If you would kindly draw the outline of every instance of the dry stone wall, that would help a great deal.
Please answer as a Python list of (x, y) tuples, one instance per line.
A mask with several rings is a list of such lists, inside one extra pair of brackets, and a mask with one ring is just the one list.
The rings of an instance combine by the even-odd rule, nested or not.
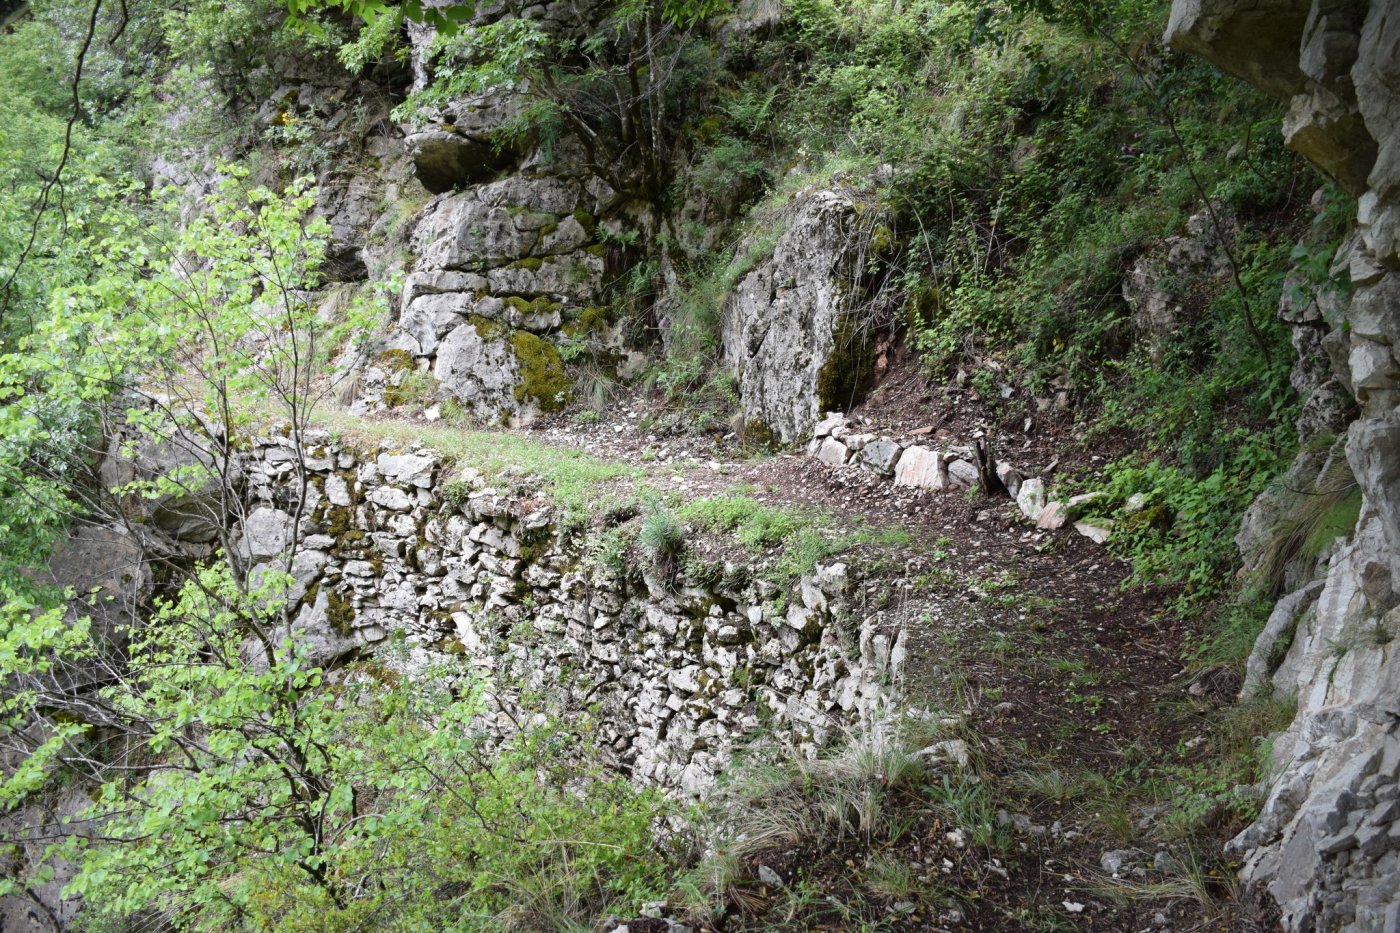
[(529, 711), (519, 698), (528, 694), (552, 696), (556, 712), (602, 705), (600, 742), (615, 765), (640, 781), (695, 792), (708, 785), (735, 745), (759, 730), (808, 754), (841, 730), (880, 717), (897, 696), (904, 651), (902, 630), (881, 614), (856, 611), (857, 579), (843, 562), (827, 562), (787, 587), (754, 577), (734, 562), (668, 572), (600, 554), (597, 536), (562, 521), (560, 512), (531, 484), (492, 488), (475, 470), (450, 471), (436, 453), (423, 449), (358, 452), (312, 433), (305, 454), (311, 491), (296, 525), (297, 453), (286, 439), (264, 441), (251, 456), (246, 472), (255, 506), (239, 529), (241, 551), (268, 566), (290, 566), (301, 608), (294, 624), (323, 663), (371, 650), (399, 631), (416, 651), (462, 654), (490, 681), (500, 716), (490, 727), (507, 731)]

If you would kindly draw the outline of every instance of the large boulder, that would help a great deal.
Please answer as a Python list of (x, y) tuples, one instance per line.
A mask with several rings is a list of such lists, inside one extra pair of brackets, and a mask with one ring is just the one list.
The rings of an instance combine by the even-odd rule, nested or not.
[(519, 378), (518, 364), (504, 332), (478, 323), (469, 323), (457, 327), (446, 337), (438, 348), (434, 372), (444, 394), (456, 400), (480, 422), (497, 423), (513, 414), (516, 408), (513, 390)]
[[(738, 379), (741, 411), (750, 428), (760, 427), (786, 443), (807, 436), (823, 411), (850, 409), (872, 372), (872, 323), (864, 314), (863, 245), (872, 219), (849, 193), (825, 190), (805, 193), (789, 208), (787, 225), (770, 252), (738, 281), (722, 309), (722, 341), (724, 361)], [(761, 253), (766, 231), (753, 234), (738, 247), (735, 260)]]
[[(226, 464), (220, 463), (209, 442), (218, 427), (192, 418), (190, 427), (173, 427), (165, 437), (151, 437), (131, 429), (120, 429), (112, 439), (97, 474), (103, 486), (123, 497), (131, 509), (139, 510), (145, 520), (177, 542), (204, 546), (217, 541), (229, 523), (227, 509), (230, 493), (240, 488), (243, 478), (240, 464), (235, 460)], [(158, 493), (153, 484), (163, 483)]]
[(454, 399), (477, 420), (486, 423), (526, 424), (541, 412), (557, 410), (567, 400), (570, 384), (557, 350), (545, 340), (527, 331), (510, 329), (496, 322), (477, 318), (452, 330), (439, 346), (434, 371), (443, 395)]

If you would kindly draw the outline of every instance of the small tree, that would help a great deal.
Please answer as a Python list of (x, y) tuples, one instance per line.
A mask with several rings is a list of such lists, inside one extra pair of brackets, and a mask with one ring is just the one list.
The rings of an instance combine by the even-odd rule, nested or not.
[[(563, 28), (549, 27), (525, 14), (528, 4), (509, 0), (488, 19), (477, 15), (476, 3), (453, 3), (432, 7), (411, 0), (397, 5), (378, 0), (332, 0), (326, 4), (355, 14), (366, 23), (356, 41), (342, 48), (341, 60), (355, 69), (377, 59), (400, 38), (405, 20), (434, 27), (425, 58), (434, 80), (414, 94), (394, 113), (400, 119), (424, 121), (452, 102), (490, 92), (509, 92), (521, 105), (518, 116), (499, 132), (498, 145), (511, 145), (524, 137), (569, 134), (583, 149), (587, 168), (616, 189), (655, 199), (663, 197), (669, 184), (668, 169), (676, 128), (670, 124), (687, 89), (681, 79), (694, 66), (695, 39), (705, 22), (732, 6), (724, 0), (612, 0), (587, 8), (586, 19)], [(302, 0), (288, 0), (293, 13), (302, 14), (319, 5)]]
[[(280, 567), (253, 575), (250, 558), (239, 551), (237, 529), (251, 507), (241, 469), (253, 433), (270, 422), (288, 434), (296, 482), (290, 527), (296, 528), (308, 498), (304, 431), (316, 404), (335, 388), (336, 376), (326, 372), (328, 323), (320, 319), (314, 298), (329, 228), (310, 216), (316, 193), (303, 179), (281, 194), (249, 185), (243, 170), (230, 169), (204, 212), (170, 234), (163, 211), (139, 210), (136, 192), (106, 189), (98, 200), (101, 215), (87, 222), (88, 274), (52, 294), (50, 311), (0, 361), (0, 499), (25, 504), (0, 521), (25, 520), (29, 533), (0, 545), (0, 665), (0, 742), (15, 766), (5, 785), (3, 803), (15, 808), (42, 791), (49, 779), (72, 773), (101, 784), (107, 761), (122, 761), (128, 775), (144, 775), (151, 757), (188, 751), (161, 732), (157, 722), (200, 713), (152, 713), (171, 697), (148, 692), (179, 681), (165, 673), (151, 681), (151, 665), (177, 657), (219, 660), (226, 672), (233, 664), (231, 651), (246, 642), (293, 703), (317, 685), (301, 673), (305, 658), (284, 642), (294, 608), (275, 589), (296, 555), (296, 535), (290, 533)], [(133, 539), (147, 545), (144, 559), (165, 559), (179, 586), (179, 550), (144, 522), (151, 502), (178, 502), (224, 558), (204, 569), (122, 651), (119, 637), (71, 619), (30, 579), (12, 568), (42, 561), (47, 541), (65, 520), (126, 525)], [(261, 689), (243, 666), (225, 687), (246, 699)], [(350, 330), (369, 331), (374, 305), (361, 301), (351, 312)], [(315, 761), (302, 760), (301, 800), (314, 788)], [(123, 459), (135, 463), (111, 490), (101, 483)], [(217, 681), (185, 692), (200, 705), (221, 688)], [(139, 468), (156, 451), (159, 469)], [(254, 708), (258, 716), (283, 715), (275, 710)], [(302, 864), (314, 871), (314, 851)]]

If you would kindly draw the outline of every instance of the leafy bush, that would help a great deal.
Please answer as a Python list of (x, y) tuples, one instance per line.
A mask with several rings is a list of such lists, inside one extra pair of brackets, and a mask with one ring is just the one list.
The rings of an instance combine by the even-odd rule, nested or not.
[(1232, 586), (1232, 570), (1239, 560), (1233, 542), (1241, 513), (1258, 496), (1287, 461), (1291, 451), (1269, 445), (1265, 440), (1242, 430), (1234, 434), (1235, 451), (1226, 462), (1202, 476), (1155, 459), (1128, 458), (1111, 463), (1104, 469), (1109, 500), (1120, 504), (1135, 495), (1141, 497), (1141, 508), (1118, 519), (1110, 546), (1133, 564), (1132, 582), (1140, 585), (1155, 583), (1183, 583), (1187, 586), (1178, 606), (1184, 608), (1221, 594)]
[[(203, 568), (132, 640), (125, 664), (107, 667), (100, 699), (111, 712), (104, 733), (142, 752), (100, 779), (85, 817), (105, 827), (99, 838), (65, 834), (59, 850), (79, 867), (69, 890), (84, 897), (90, 922), (121, 922), (158, 912), (184, 929), (338, 930), (352, 928), (565, 929), (614, 908), (632, 910), (659, 893), (676, 854), (657, 847), (653, 826), (669, 809), (660, 794), (635, 789), (594, 762), (587, 715), (572, 717), (566, 728), (547, 717), (490, 751), (477, 740), (482, 690), (465, 669), (445, 660), (427, 668), (399, 664), (395, 647), (331, 676), (311, 663), (306, 642), (275, 639), (289, 577), (269, 572), (256, 590), (242, 592), (226, 565)], [(88, 626), (63, 624), (60, 609), (24, 626), (8, 606), (1, 634), (7, 647), (44, 647), (45, 667), (14, 665), (28, 652), (6, 653), (9, 683), (19, 688), (70, 664), (101, 665), (102, 652)], [(87, 726), (61, 719), (23, 773), (0, 787), (7, 805), (25, 799), (69, 766), (88, 774)], [(37, 702), (86, 708), (92, 697), (11, 690), (4, 714), (19, 723)]]

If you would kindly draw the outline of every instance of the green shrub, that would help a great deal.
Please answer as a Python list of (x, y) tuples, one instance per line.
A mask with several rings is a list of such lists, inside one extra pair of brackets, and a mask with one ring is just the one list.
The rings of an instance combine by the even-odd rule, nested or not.
[(1138, 456), (1111, 462), (1105, 469), (1107, 502), (1122, 503), (1134, 495), (1145, 497), (1142, 509), (1119, 517), (1109, 547), (1132, 563), (1134, 584), (1175, 583), (1186, 584), (1177, 606), (1183, 610), (1230, 589), (1239, 557), (1233, 541), (1241, 515), (1286, 463), (1292, 449), (1270, 446), (1269, 439), (1239, 429), (1232, 437), (1235, 447), (1228, 460), (1201, 477), (1185, 468)]

